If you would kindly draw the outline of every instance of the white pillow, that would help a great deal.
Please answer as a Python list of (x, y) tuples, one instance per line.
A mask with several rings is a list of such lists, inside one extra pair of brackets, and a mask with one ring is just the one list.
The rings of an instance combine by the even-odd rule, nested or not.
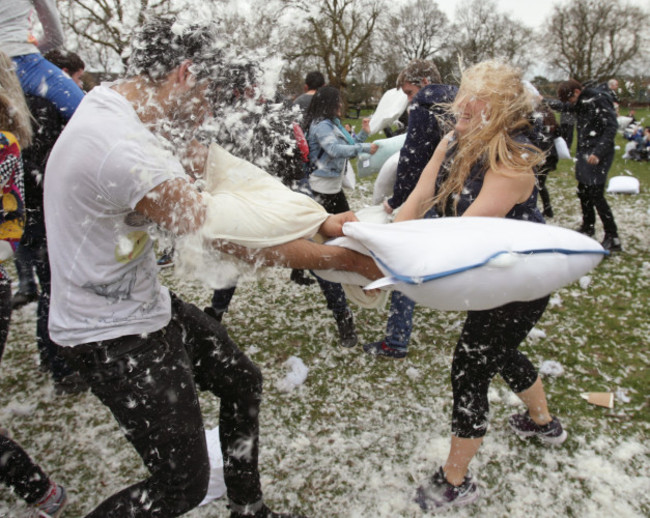
[(204, 200), (206, 204), (206, 221), (198, 232), (178, 239), (175, 245), (176, 253), (175, 273), (180, 276), (202, 282), (211, 288), (217, 289), (233, 286), (240, 273), (250, 273), (254, 270), (242, 261), (226, 254), (219, 254), (205, 244), (217, 238), (251, 248), (264, 248), (286, 243), (301, 238), (312, 238), (328, 216), (326, 210), (310, 197), (293, 191), (285, 186), (277, 179), (247, 161), (235, 157), (216, 144), (211, 144), (206, 166)]
[(401, 150), (405, 142), (406, 134), (402, 134), (397, 136), (389, 138), (373, 141), (378, 146), (378, 150), (374, 154), (364, 153), (360, 153), (358, 158), (357, 169), (360, 177), (366, 177), (378, 172), (389, 158)]
[[(464, 217), (416, 220), (385, 225), (366, 223), (345, 223), (344, 230), (346, 237), (333, 240), (328, 244), (350, 247), (362, 252), (364, 248), (374, 257), (379, 267), (388, 276), (365, 286), (367, 289), (394, 289), (402, 292), (420, 304), (439, 310), (482, 310), (497, 307), (510, 302), (534, 300), (578, 279), (595, 267), (607, 253), (597, 241), (571, 230), (554, 226), (502, 218), (477, 218)], [(336, 283), (346, 281), (328, 278)]]
[(392, 196), (395, 182), (398, 164), (400, 156), (400, 150), (388, 158), (379, 171), (374, 184), (372, 202), (374, 204), (382, 203), (384, 199)]
[(408, 106), (408, 97), (401, 88), (394, 88), (385, 92), (382, 96), (375, 111), (370, 119), (370, 135), (376, 133), (388, 127), (401, 116)]
[(634, 177), (628, 176), (615, 176), (610, 179), (608, 183), (607, 192), (611, 193), (634, 194), (639, 194), (640, 190), (640, 183), (638, 179)]

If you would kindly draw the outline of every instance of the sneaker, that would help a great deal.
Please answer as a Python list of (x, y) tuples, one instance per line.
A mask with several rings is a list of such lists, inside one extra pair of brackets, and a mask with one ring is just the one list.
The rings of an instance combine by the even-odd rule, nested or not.
[(276, 513), (271, 510), (264, 504), (263, 507), (253, 514), (245, 514), (240, 512), (232, 511), (230, 516), (233, 518), (307, 518), (302, 515), (298, 515), (287, 513)]
[(343, 313), (335, 313), (335, 319), (337, 324), (339, 335), (340, 344), (342, 347), (349, 348), (356, 346), (358, 343), (358, 336), (357, 336), (354, 324), (353, 315), (350, 309), (346, 309)]
[(563, 428), (559, 420), (553, 416), (551, 421), (545, 425), (539, 425), (532, 420), (528, 411), (522, 414), (512, 414), (509, 419), (509, 424), (513, 431), (518, 435), (525, 438), (532, 437), (537, 437), (544, 442), (551, 444), (559, 445), (565, 441), (567, 437), (567, 433)]
[(576, 231), (587, 236), (592, 237), (595, 235), (595, 228), (593, 227), (586, 227), (582, 225), (576, 229)]
[(157, 263), (158, 267), (163, 268), (173, 266), (173, 259), (171, 255), (172, 254), (165, 253), (158, 259)]
[(552, 219), (554, 217), (554, 213), (552, 208), (551, 207), (547, 207), (543, 209), (543, 216), (546, 218)]
[(394, 347), (389, 345), (384, 341), (380, 341), (378, 342), (374, 342), (363, 345), (363, 350), (367, 353), (376, 356), (380, 356), (399, 359), (406, 357), (407, 353), (407, 349), (400, 347)]
[(476, 483), (468, 471), (461, 485), (455, 486), (449, 483), (446, 478), (442, 466), (438, 471), (428, 479), (426, 483), (421, 486), (417, 489), (415, 501), (423, 511), (430, 511), (434, 512), (447, 510), (451, 507), (461, 507), (472, 503), (478, 499), (480, 495), (480, 491)]
[(34, 506), (34, 511), (33, 518), (57, 518), (61, 516), (64, 509), (67, 504), (67, 493), (64, 487), (54, 483), (52, 483), (50, 488), (45, 496), (38, 502)]
[(305, 272), (305, 270), (299, 269), (292, 269), (290, 276), (290, 280), (295, 283), (302, 286), (308, 286), (312, 285), (316, 283), (315, 279), (309, 277)]
[(204, 308), (204, 312), (209, 316), (213, 318), (218, 322), (222, 322), (225, 311), (219, 311), (213, 307), (209, 306)]
[(601, 244), (606, 251), (613, 252), (618, 252), (622, 251), (622, 247), (621, 242), (619, 237), (607, 234), (606, 234)]
[(27, 293), (19, 291), (12, 297), (12, 309), (14, 310), (18, 309), (23, 306), (32, 302), (37, 301), (38, 297), (38, 292)]

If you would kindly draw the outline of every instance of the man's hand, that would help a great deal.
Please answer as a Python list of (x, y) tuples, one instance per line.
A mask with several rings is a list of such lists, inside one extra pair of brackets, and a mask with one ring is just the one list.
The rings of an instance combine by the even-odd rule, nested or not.
[(371, 155), (376, 153), (378, 151), (379, 147), (377, 144), (373, 143), (372, 142), (369, 153), (371, 154)]
[(370, 118), (364, 118), (362, 121), (362, 128), (366, 133), (370, 134)]
[(590, 154), (587, 159), (587, 163), (591, 165), (597, 165), (600, 161), (600, 159), (594, 154)]
[(353, 211), (348, 211), (342, 213), (331, 215), (324, 222), (319, 229), (319, 233), (326, 237), (339, 237), (344, 235), (342, 231), (343, 224), (347, 222), (355, 222), (359, 221)]

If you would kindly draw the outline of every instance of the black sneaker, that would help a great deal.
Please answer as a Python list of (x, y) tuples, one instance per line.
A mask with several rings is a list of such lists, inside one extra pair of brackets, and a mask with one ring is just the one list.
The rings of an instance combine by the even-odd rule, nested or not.
[(234, 511), (232, 511), (230, 517), (233, 518), (306, 518), (306, 516), (287, 513), (278, 513), (271, 511), (266, 505), (262, 505), (264, 506), (256, 512), (252, 514), (246, 514)]
[(551, 421), (545, 425), (539, 425), (532, 420), (528, 411), (522, 414), (512, 414), (509, 419), (509, 424), (513, 431), (518, 435), (525, 438), (532, 437), (537, 437), (544, 442), (551, 444), (558, 445), (564, 442), (567, 437), (567, 433), (563, 428), (559, 420), (553, 416)]
[(290, 280), (295, 283), (302, 286), (308, 286), (312, 285), (316, 283), (315, 279), (311, 278), (306, 274), (305, 270), (299, 269), (292, 269), (290, 276)]
[(173, 266), (173, 259), (171, 254), (167, 253), (165, 253), (158, 259), (157, 264), (159, 268), (165, 268)]
[(595, 228), (593, 227), (586, 227), (582, 225), (576, 229), (576, 231), (587, 236), (592, 237), (595, 235)]
[(343, 313), (335, 313), (335, 319), (337, 324), (339, 335), (340, 344), (342, 347), (349, 348), (356, 346), (358, 343), (358, 336), (357, 336), (354, 324), (353, 315), (350, 309), (346, 309)]
[(438, 471), (432, 476), (421, 486), (417, 489), (415, 500), (422, 510), (435, 512), (447, 510), (451, 507), (459, 507), (471, 504), (478, 499), (480, 495), (480, 491), (476, 483), (468, 471), (461, 485), (455, 486), (449, 483), (446, 478), (442, 466)]
[(19, 291), (12, 297), (12, 309), (14, 310), (18, 309), (23, 306), (32, 302), (37, 301), (38, 297), (38, 292), (27, 293)]
[(375, 342), (369, 343), (363, 345), (363, 350), (367, 353), (374, 356), (380, 356), (399, 359), (406, 357), (407, 353), (407, 348), (395, 347), (389, 345), (384, 341)]
[(622, 251), (622, 247), (621, 242), (619, 237), (607, 234), (606, 234), (601, 244), (606, 251), (613, 252), (618, 252)]

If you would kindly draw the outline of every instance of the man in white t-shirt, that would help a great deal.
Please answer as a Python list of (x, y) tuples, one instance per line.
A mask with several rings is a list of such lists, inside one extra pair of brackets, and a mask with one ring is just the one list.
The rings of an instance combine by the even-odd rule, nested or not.
[[(109, 408), (150, 471), (150, 477), (109, 497), (87, 516), (108, 517), (180, 516), (200, 503), (207, 490), (210, 467), (196, 389), (209, 390), (220, 398), (220, 437), (224, 460), (224, 472), (232, 518), (247, 516), (266, 518), (285, 516), (271, 512), (263, 502), (258, 469), (258, 416), (263, 382), (259, 369), (235, 346), (223, 326), (194, 306), (180, 300), (159, 284), (150, 230), (154, 224), (177, 235), (195, 231), (205, 220), (205, 206), (186, 176), (180, 160), (169, 150), (172, 146), (180, 156), (210, 104), (209, 85), (218, 63), (216, 32), (212, 26), (190, 27), (166, 17), (149, 19), (139, 30), (132, 45), (127, 79), (98, 87), (88, 94), (54, 146), (45, 174), (45, 211), (52, 278), (49, 331), (53, 340), (62, 346), (64, 356), (82, 375), (96, 396)], [(380, 274), (372, 261), (347, 250), (300, 240), (254, 252), (230, 244), (215, 243), (215, 247), (260, 262), (300, 268), (351, 269), (375, 278)], [(326, 236), (340, 235), (343, 222), (354, 217), (349, 214), (328, 217), (319, 231)]]

